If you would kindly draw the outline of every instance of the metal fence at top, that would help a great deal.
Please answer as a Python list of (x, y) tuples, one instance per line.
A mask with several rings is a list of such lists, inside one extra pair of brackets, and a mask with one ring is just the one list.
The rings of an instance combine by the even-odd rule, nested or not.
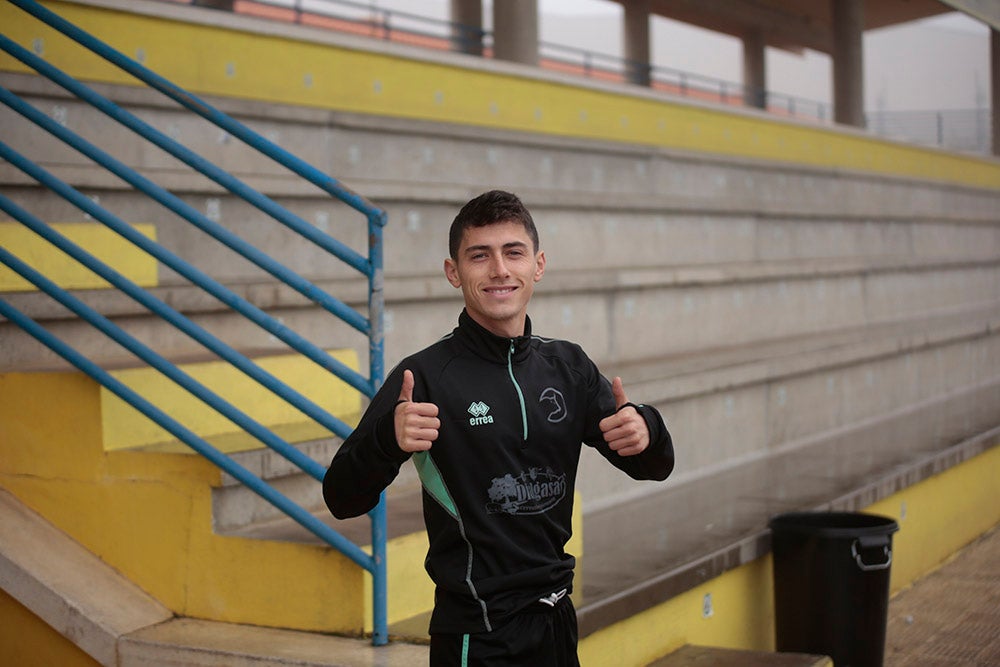
[[(491, 57), (494, 34), (479, 28), (410, 12), (378, 7), (375, 3), (353, 0), (170, 0), (236, 10), (243, 13), (440, 50), (451, 50)], [(568, 45), (539, 42), (539, 65), (543, 68), (598, 80), (621, 83), (645, 79), (653, 90), (724, 105), (746, 106), (749, 98), (772, 114), (825, 123), (833, 122), (833, 109), (829, 103), (771, 90), (750, 90), (741, 83), (668, 67), (634, 62), (618, 56)], [(968, 110), (871, 112), (867, 114), (867, 129), (875, 135), (962, 152), (989, 153), (991, 149), (990, 113), (985, 109)]]
[[(236, 2), (225, 0), (170, 0), (227, 9), (265, 18), (324, 28), (352, 34), (439, 50), (451, 50), (492, 57), (494, 37), (492, 32), (468, 25), (352, 0), (243, 0)], [(827, 122), (832, 119), (830, 104), (775, 91), (750, 91), (741, 83), (666, 67), (634, 62), (622, 57), (567, 45), (539, 42), (539, 64), (542, 68), (599, 80), (625, 84), (633, 79), (629, 74), (639, 68), (643, 69), (652, 89), (668, 93), (721, 104), (744, 106), (748, 91), (769, 111), (778, 115)]]
[(962, 110), (892, 111), (870, 112), (866, 114), (866, 127), (871, 133), (887, 138), (943, 148), (951, 151), (987, 154), (991, 153), (992, 130), (990, 109), (964, 109)]

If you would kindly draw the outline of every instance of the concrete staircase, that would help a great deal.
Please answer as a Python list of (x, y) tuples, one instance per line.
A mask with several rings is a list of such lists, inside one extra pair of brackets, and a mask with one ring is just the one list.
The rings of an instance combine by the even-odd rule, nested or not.
[[(0, 485), (178, 615), (214, 620), (360, 635), (365, 626), (364, 579), (359, 568), (328, 548), (243, 540), (218, 534), (213, 527), (213, 487), (224, 487), (220, 471), (207, 461), (162, 438), (160, 432), (88, 378), (74, 371), (4, 373), (0, 378), (0, 406), (4, 455), (0, 468)], [(359, 418), (359, 395), (316, 367), (303, 366), (296, 355), (257, 359), (276, 375), (299, 387), (349, 424)], [(233, 385), (227, 371), (215, 378), (215, 363), (191, 362), (180, 367), (209, 384), (221, 383), (220, 390), (264, 424), (287, 435), (311, 431), (304, 415), (293, 421), (279, 398), (265, 398), (245, 382)], [(224, 429), (214, 416), (192, 410), (163, 391), (162, 378), (152, 369), (120, 369), (113, 371), (143, 395), (157, 396), (165, 410), (179, 411), (178, 419), (228, 451), (247, 450), (247, 436)], [(335, 352), (343, 360), (354, 360), (353, 352)], [(264, 476), (272, 476), (280, 466), (272, 462)]]
[[(426, 648), (403, 643), (375, 649), (368, 641), (321, 634), (179, 617), (7, 492), (0, 489), (0, 541), (3, 545), (0, 561), (0, 577), (4, 590), (40, 620), (71, 641), (77, 649), (63, 648), (49, 664), (70, 665), (114, 665), (120, 667), (148, 667), (156, 665), (230, 665), (234, 667), (297, 665), (307, 667), (358, 667), (381, 661), (388, 665), (426, 664)], [(40, 664), (36, 646), (26, 646), (23, 663), (16, 653), (4, 655), (9, 664)]]

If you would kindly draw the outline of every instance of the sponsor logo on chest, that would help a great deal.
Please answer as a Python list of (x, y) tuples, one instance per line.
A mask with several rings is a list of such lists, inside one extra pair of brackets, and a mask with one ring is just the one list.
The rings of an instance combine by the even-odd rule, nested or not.
[(467, 410), (471, 416), (469, 422), (471, 426), (477, 426), (493, 423), (493, 416), (489, 415), (490, 407), (481, 401), (475, 401), (470, 404)]
[(512, 515), (532, 515), (544, 513), (559, 503), (567, 492), (566, 474), (558, 474), (550, 468), (530, 468), (517, 474), (508, 474), (493, 479), (491, 486), (487, 492), (489, 499), (485, 509), (489, 514), (502, 513)]

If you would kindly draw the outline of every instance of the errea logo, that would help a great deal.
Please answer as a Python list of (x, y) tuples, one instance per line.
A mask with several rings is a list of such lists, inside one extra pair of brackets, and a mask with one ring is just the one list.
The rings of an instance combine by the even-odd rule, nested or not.
[(488, 414), (490, 407), (481, 401), (473, 401), (468, 408), (468, 411), (472, 416), (469, 421), (471, 426), (476, 426), (491, 423), (493, 423), (493, 417)]

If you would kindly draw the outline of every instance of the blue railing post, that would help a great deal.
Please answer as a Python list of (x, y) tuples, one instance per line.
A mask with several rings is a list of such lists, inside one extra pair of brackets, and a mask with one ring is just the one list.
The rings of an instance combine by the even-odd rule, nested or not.
[[(372, 397), (378, 391), (384, 379), (384, 315), (383, 230), (385, 223), (385, 213), (369, 215), (368, 226), (370, 272), (369, 277), (369, 373), (372, 386)], [(383, 493), (376, 508), (370, 513), (374, 568), (372, 572), (373, 580), (373, 643), (378, 646), (388, 643), (387, 616), (387, 526), (385, 494)]]

